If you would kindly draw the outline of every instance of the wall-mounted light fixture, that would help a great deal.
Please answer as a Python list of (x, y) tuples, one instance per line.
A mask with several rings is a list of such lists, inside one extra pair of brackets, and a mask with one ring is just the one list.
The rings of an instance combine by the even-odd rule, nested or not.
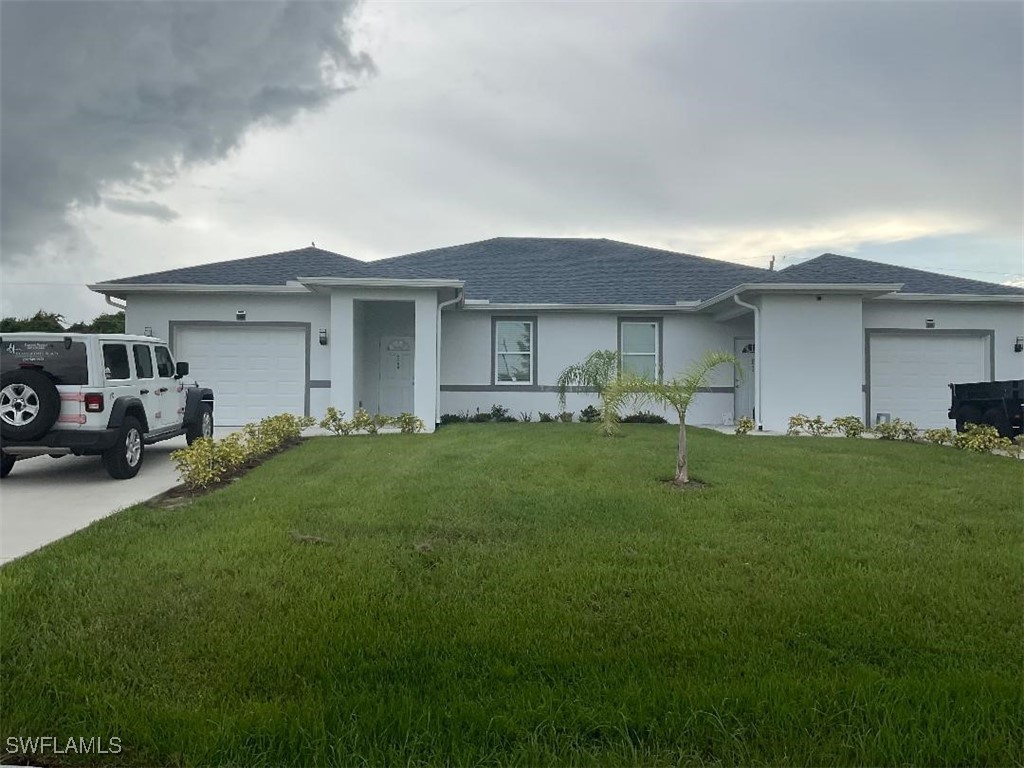
[(925, 320), (925, 327), (928, 329), (932, 329), (936, 327), (935, 320), (930, 318)]
[(151, 337), (153, 334), (152, 327), (147, 325), (144, 329), (144, 335), (147, 336)]
[(1018, 336), (1015, 341), (1014, 348), (1014, 352), (1020, 353), (1020, 352), (1024, 351), (1024, 336)]
[(326, 328), (320, 328), (318, 336), (320, 345), (325, 346), (328, 344), (328, 337)]
[(238, 309), (236, 312), (236, 320), (241, 321), (246, 321), (246, 310), (242, 309)]

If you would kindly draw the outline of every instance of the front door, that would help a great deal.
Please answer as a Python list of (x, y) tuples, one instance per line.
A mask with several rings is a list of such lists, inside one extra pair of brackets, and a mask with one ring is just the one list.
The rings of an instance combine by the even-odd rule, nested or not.
[(414, 339), (410, 337), (382, 337), (381, 342), (378, 405), (379, 412), (386, 415), (397, 415), (414, 412)]
[(754, 387), (755, 345), (753, 339), (735, 339), (735, 355), (739, 362), (739, 367), (743, 374), (741, 379), (738, 373), (734, 375), (734, 419), (738, 420), (744, 416), (754, 418)]

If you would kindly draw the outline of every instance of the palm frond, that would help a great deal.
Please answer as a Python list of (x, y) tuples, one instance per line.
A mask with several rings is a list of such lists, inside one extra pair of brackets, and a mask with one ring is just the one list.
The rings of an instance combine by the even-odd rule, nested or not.
[(619, 356), (617, 352), (609, 350), (599, 350), (592, 353), (583, 361), (570, 366), (563, 370), (556, 381), (558, 389), (558, 400), (560, 409), (564, 410), (566, 406), (566, 394), (570, 387), (593, 388), (600, 397), (611, 381), (616, 378), (619, 368)]

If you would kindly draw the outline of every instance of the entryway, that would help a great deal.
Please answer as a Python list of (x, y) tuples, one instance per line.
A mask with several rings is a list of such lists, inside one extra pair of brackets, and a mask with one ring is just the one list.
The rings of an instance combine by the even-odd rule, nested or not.
[(734, 419), (737, 420), (745, 416), (753, 418), (755, 414), (754, 392), (755, 358), (755, 346), (753, 338), (735, 338), (734, 343), (734, 353), (739, 362), (739, 368), (742, 373), (742, 378), (739, 371), (734, 373)]

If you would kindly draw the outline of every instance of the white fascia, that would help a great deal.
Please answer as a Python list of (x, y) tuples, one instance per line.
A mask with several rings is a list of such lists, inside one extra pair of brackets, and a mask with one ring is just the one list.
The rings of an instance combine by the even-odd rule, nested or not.
[(495, 303), (488, 300), (466, 300), (464, 304), (464, 310), (511, 311), (578, 311), (627, 313), (634, 312), (688, 312), (693, 311), (699, 306), (700, 302), (680, 302), (670, 305), (636, 304), (577, 304), (555, 303)]
[(972, 294), (935, 294), (913, 293), (894, 293), (894, 294), (875, 297), (874, 300), (889, 301), (947, 302), (964, 303), (1024, 303), (1024, 294), (996, 294), (992, 295)]
[(865, 283), (861, 284), (841, 283), (744, 283), (700, 303), (699, 309), (705, 309), (744, 293), (754, 293), (758, 294), (773, 293), (804, 294), (832, 294), (861, 295), (870, 297), (894, 293), (902, 287), (903, 283)]
[(110, 296), (120, 297), (126, 294), (139, 293), (256, 293), (264, 294), (275, 293), (306, 294), (311, 292), (302, 285), (295, 284), (279, 285), (245, 285), (235, 284), (225, 285), (203, 284), (143, 284), (137, 283), (127, 284), (96, 283), (85, 286), (95, 292)]
[(380, 288), (451, 288), (460, 289), (464, 287), (464, 281), (452, 279), (436, 279), (424, 278), (408, 279), (386, 278), (347, 278), (325, 277), (298, 277), (297, 282), (304, 286), (311, 287), (357, 287)]

